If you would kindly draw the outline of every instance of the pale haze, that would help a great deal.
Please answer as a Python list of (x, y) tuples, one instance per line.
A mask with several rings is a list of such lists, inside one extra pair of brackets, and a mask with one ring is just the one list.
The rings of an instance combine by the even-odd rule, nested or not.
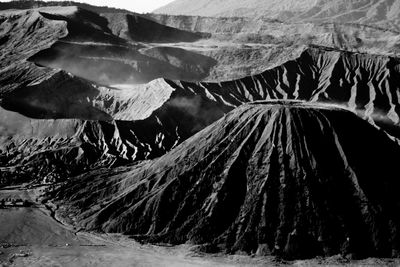
[(79, 0), (76, 2), (81, 2), (93, 5), (100, 6), (106, 6), (126, 9), (132, 11), (140, 13), (143, 13), (150, 12), (156, 9), (173, 1), (174, 0), (136, 0), (132, 1), (122, 0), (111, 1), (93, 0)]

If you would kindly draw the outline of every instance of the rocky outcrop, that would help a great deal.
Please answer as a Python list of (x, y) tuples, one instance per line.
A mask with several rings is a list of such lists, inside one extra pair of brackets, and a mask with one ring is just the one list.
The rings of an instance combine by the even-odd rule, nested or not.
[(382, 132), (347, 110), (331, 106), (293, 102), (256, 102), (243, 105), (186, 141), (167, 154), (157, 159), (140, 163), (134, 166), (100, 170), (72, 179), (52, 195), (64, 206), (60, 213), (86, 229), (132, 235), (138, 240), (176, 244), (188, 242), (202, 245), (209, 251), (245, 252), (263, 255), (274, 255), (294, 259), (341, 254), (350, 254), (354, 257), (386, 257), (397, 256), (400, 248), (399, 233), (400, 221), (398, 210), (400, 204), (398, 170), (399, 147)]

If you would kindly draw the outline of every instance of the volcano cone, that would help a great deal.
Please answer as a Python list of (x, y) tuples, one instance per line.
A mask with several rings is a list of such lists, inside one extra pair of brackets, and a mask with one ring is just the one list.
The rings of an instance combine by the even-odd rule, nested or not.
[(186, 141), (169, 153), (155, 160), (143, 162), (133, 167), (93, 172), (73, 180), (57, 193), (57, 199), (67, 200), (69, 210), (82, 226), (88, 229), (129, 234), (154, 242), (210, 244), (228, 252), (244, 251), (248, 253), (271, 254), (293, 259), (335, 255), (340, 253), (363, 257), (376, 256), (383, 257), (396, 256), (400, 248), (399, 235), (400, 220), (399, 167), (400, 149), (387, 135), (349, 111), (336, 107), (296, 102), (264, 102), (243, 105)]

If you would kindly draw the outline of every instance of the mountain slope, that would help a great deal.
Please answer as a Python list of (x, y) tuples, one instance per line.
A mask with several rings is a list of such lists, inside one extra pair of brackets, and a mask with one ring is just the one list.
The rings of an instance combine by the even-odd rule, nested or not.
[[(204, 82), (196, 83), (172, 81), (167, 81), (173, 88), (185, 88), (225, 105), (238, 106), (243, 103), (260, 100), (277, 99), (292, 99), (321, 102), (343, 105), (347, 107), (372, 122), (382, 126), (391, 125), (399, 126), (400, 108), (400, 102), (398, 96), (400, 90), (398, 82), (400, 75), (399, 59), (385, 56), (355, 53), (319, 47), (309, 47), (297, 59), (289, 61), (275, 68), (270, 69), (260, 74), (236, 80), (216, 83), (208, 83)], [(397, 129), (395, 135), (399, 134)]]
[(114, 117), (108, 116), (104, 118), (77, 117), (57, 119), (49, 117), (40, 119), (33, 118), (0, 108), (0, 186), (26, 182), (39, 183), (56, 183), (89, 170), (106, 166), (112, 167), (161, 156), (191, 136), (221, 117), (232, 108), (220, 104), (189, 91), (172, 89), (164, 80), (157, 80), (146, 86), (124, 89), (128, 93), (124, 96), (113, 96), (117, 99), (99, 99), (98, 105), (103, 103)]
[(97, 13), (120, 13), (122, 12), (132, 14), (137, 14), (127, 10), (110, 7), (104, 6), (97, 6), (91, 5), (84, 3), (72, 1), (49, 1), (43, 2), (45, 1), (27, 0), (17, 0), (15, 1), (0, 2), (0, 10), (15, 9), (32, 9), (42, 7), (55, 6), (59, 6), (63, 7), (68, 6), (76, 6), (86, 10), (91, 11)]
[[(93, 68), (93, 76), (98, 77), (100, 64), (92, 63), (93, 57), (101, 53), (112, 53), (125, 57), (125, 52), (131, 54), (133, 46), (114, 34), (106, 25), (107, 20), (96, 15), (74, 8), (63, 8), (56, 10), (48, 8), (39, 10), (13, 11), (15, 21), (22, 24), (16, 28), (12, 27), (12, 21), (7, 14), (2, 25), (8, 31), (8, 39), (3, 45), (6, 52), (14, 48), (12, 53), (2, 55), (0, 77), (2, 84), (1, 106), (7, 110), (17, 112), (25, 116), (23, 127), (30, 129), (31, 124), (38, 124), (36, 132), (47, 131), (48, 125), (55, 125), (52, 131), (56, 134), (58, 125), (64, 125), (68, 129), (67, 141), (58, 146), (58, 141), (51, 136), (38, 136), (30, 130), (21, 135), (5, 132), (2, 147), (3, 185), (23, 181), (41, 181), (49, 175), (56, 177), (53, 181), (62, 181), (69, 175), (76, 175), (90, 169), (157, 157), (162, 155), (190, 136), (221, 117), (226, 112), (244, 103), (264, 99), (296, 99), (328, 102), (347, 106), (372, 122), (388, 130), (391, 135), (399, 137), (399, 105), (397, 80), (399, 75), (398, 59), (390, 57), (347, 52), (314, 46), (305, 50), (295, 59), (256, 75), (237, 80), (216, 83), (206, 82), (195, 83), (160, 79), (145, 85), (126, 85), (101, 86), (62, 70), (40, 66), (51, 62), (51, 56), (67, 52), (66, 60), (53, 62), (62, 62), (63, 66), (54, 65), (68, 70), (68, 60), (84, 53), (91, 63), (78, 65), (76, 60), (71, 61), (75, 73), (81, 74)], [(166, 54), (175, 54), (168, 48), (146, 49), (146, 54), (161, 58)], [(122, 72), (117, 68), (108, 66), (107, 70), (117, 70), (117, 76), (114, 81), (120, 81)], [(83, 147), (88, 148), (84, 154), (71, 154), (70, 150), (78, 151)], [(229, 56), (221, 54), (220, 62), (231, 61)], [(8, 126), (9, 116), (2, 116), (1, 123)], [(49, 158), (58, 163), (49, 166)], [(119, 21), (115, 17), (115, 13), (110, 21)], [(60, 35), (52, 34), (56, 28)], [(54, 119), (63, 119), (61, 124)], [(162, 69), (162, 73), (167, 73), (167, 69)], [(91, 35), (83, 34), (89, 30)], [(59, 134), (64, 135), (62, 129)]]
[[(118, 119), (117, 113), (121, 113), (121, 109), (126, 109), (132, 98), (141, 98), (140, 90), (134, 84), (147, 82), (160, 77), (168, 77), (172, 79), (180, 79), (185, 78), (198, 80), (200, 76), (206, 75), (213, 64), (213, 60), (189, 51), (174, 49), (156, 48), (143, 54), (139, 51), (143, 46), (118, 37), (108, 27), (108, 20), (100, 15), (75, 7), (48, 7), (39, 9), (4, 11), (0, 14), (1, 58), (0, 67), (0, 95), (2, 107), (35, 118), (72, 118), (102, 120)], [(131, 114), (131, 118), (124, 116), (125, 120), (138, 118), (135, 114)], [(119, 84), (125, 84), (124, 89), (117, 88)], [(148, 90), (142, 90), (144, 98)], [(183, 31), (177, 30), (173, 33), (178, 34)], [(197, 60), (189, 61), (185, 58), (192, 58)], [(118, 107), (111, 111), (110, 107)], [(168, 60), (175, 61), (172, 65)], [(158, 59), (164, 56), (168, 59)], [(141, 25), (146, 24), (142, 20)]]
[(305, 11), (313, 7), (317, 2), (317, 0), (302, 0), (298, 1), (290, 0), (267, 0), (269, 1), (251, 0), (240, 1), (230, 0), (215, 1), (209, 0), (195, 1), (195, 2), (188, 0), (177, 0), (152, 12), (155, 13), (177, 15), (215, 16), (251, 16), (265, 14), (272, 14), (284, 11), (291, 11), (295, 12), (300, 11)]
[(376, 0), (348, 1), (331, 1), (321, 0), (312, 8), (306, 12), (300, 14), (293, 20), (302, 20), (318, 22), (330, 20), (330, 21), (343, 22), (348, 22), (379, 25), (384, 27), (393, 28), (399, 30), (399, 23), (400, 19), (399, 15), (400, 5), (400, 1), (396, 0), (392, 1)]
[(300, 1), (284, 0), (279, 1), (273, 0), (263, 1), (257, 0), (237, 1), (229, 0), (217, 1), (205, 0), (193, 2), (189, 0), (178, 0), (169, 4), (154, 11), (154, 13), (176, 15), (215, 16), (227, 16), (232, 17), (243, 16), (247, 17), (262, 16), (279, 19), (285, 21), (298, 22), (302, 21), (315, 22), (355, 23), (363, 24), (378, 25), (389, 28), (399, 30), (399, 19), (400, 1), (396, 0), (391, 1), (381, 0), (340, 0), (336, 1), (322, 0), (304, 0)]
[[(76, 175), (93, 168), (118, 165), (159, 156), (222, 116), (224, 112), (231, 109), (224, 106), (218, 106), (215, 102), (185, 90), (176, 90), (160, 79), (143, 85), (124, 84), (124, 72), (130, 77), (136, 72), (127, 70), (128, 64), (121, 69), (116, 61), (128, 59), (128, 55), (135, 61), (142, 62), (135, 66), (143, 72), (137, 74), (147, 80), (160, 76), (180, 77), (178, 68), (150, 57), (140, 54), (136, 45), (112, 34), (107, 19), (96, 14), (76, 7), (48, 7), (37, 9), (4, 11), (0, 13), (1, 58), (0, 67), (0, 88), (1, 162), (0, 185), (5, 185), (26, 182), (61, 181), (72, 175)], [(100, 86), (97, 82), (113, 82), (118, 84), (110, 86)], [(197, 76), (200, 71), (192, 67)], [(90, 76), (94, 77), (93, 81), (87, 80)], [(112, 60), (103, 59), (108, 55)]]
[[(50, 8), (4, 11), (0, 15), (1, 56), (0, 67), (0, 95), (2, 108), (0, 122), (3, 137), (1, 145), (2, 185), (28, 181), (40, 182), (45, 177), (55, 176), (51, 181), (62, 181), (70, 175), (77, 175), (90, 169), (106, 166), (113, 166), (161, 156), (195, 133), (222, 117), (227, 112), (244, 103), (264, 99), (296, 99), (328, 102), (347, 106), (394, 136), (399, 137), (398, 60), (394, 57), (353, 53), (316, 46), (305, 49), (294, 45), (286, 48), (280, 42), (285, 40), (282, 31), (291, 36), (298, 36), (298, 30), (277, 22), (252, 27), (252, 21), (232, 20), (228, 23), (203, 18), (195, 25), (192, 17), (186, 19), (188, 29), (177, 30), (131, 15), (116, 13), (102, 16), (76, 7)], [(167, 43), (138, 43), (134, 40), (167, 41), (169, 37), (179, 41), (181, 37), (197, 38), (203, 34), (191, 33), (193, 24), (203, 30), (214, 23), (218, 24), (211, 38), (226, 35), (244, 39), (259, 32), (275, 34), (271, 39), (276, 46), (257, 44), (247, 47), (231, 43), (227, 46), (210, 49), (202, 47), (205, 41), (190, 41), (184, 49)], [(147, 80), (160, 76), (172, 78), (190, 78), (185, 70), (203, 77), (209, 73), (213, 62), (210, 57), (218, 62), (213, 71), (216, 77), (236, 76), (242, 73), (264, 71), (241, 79), (222, 82), (193, 82), (159, 79), (143, 85), (126, 84), (132, 75)], [(161, 34), (154, 40), (142, 29), (148, 26)], [(266, 67), (274, 59), (285, 62), (272, 69)], [(11, 117), (21, 130), (9, 131)], [(311, 26), (308, 30), (326, 34), (322, 28)], [(198, 44), (202, 52), (189, 50)], [(371, 37), (382, 32), (371, 29)], [(338, 44), (346, 44), (346, 40), (336, 38)], [(286, 61), (288, 57), (295, 60)]]
[(59, 213), (85, 229), (128, 234), (140, 240), (177, 244), (188, 242), (203, 244), (229, 252), (243, 251), (249, 253), (272, 254), (294, 259), (340, 254), (351, 254), (361, 257), (375, 256), (386, 257), (398, 255), (400, 248), (399, 232), (400, 218), (397, 213), (400, 203), (397, 159), (400, 155), (400, 148), (383, 133), (352, 113), (339, 108), (294, 102), (256, 102), (241, 106), (183, 143), (161, 158), (140, 163), (134, 166), (100, 170), (72, 179), (53, 194), (64, 207)]
[(118, 36), (127, 40), (130, 40), (144, 42), (194, 42), (210, 35), (203, 35), (200, 33), (196, 33), (185, 31), (159, 24), (155, 22), (140, 16), (121, 13), (106, 13), (101, 16), (106, 17), (109, 22), (109, 26), (113, 33)]

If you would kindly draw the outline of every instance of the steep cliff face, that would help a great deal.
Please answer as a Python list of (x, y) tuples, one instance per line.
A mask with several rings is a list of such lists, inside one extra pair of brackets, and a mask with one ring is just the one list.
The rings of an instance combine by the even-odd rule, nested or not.
[(398, 213), (400, 198), (397, 191), (399, 185), (397, 160), (400, 155), (400, 149), (386, 135), (352, 113), (336, 107), (283, 101), (279, 102), (257, 102), (243, 105), (186, 141), (163, 157), (129, 167), (99, 170), (73, 179), (54, 193), (61, 204), (65, 204), (62, 215), (76, 221), (78, 225), (86, 229), (129, 234), (140, 240), (178, 244), (186, 242), (206, 244), (205, 248), (233, 252), (241, 251), (263, 255), (273, 254), (292, 259), (335, 255), (341, 253), (361, 257), (375, 256), (386, 257), (398, 255), (400, 247), (399, 234), (400, 220)]
[(168, 81), (169, 84), (175, 88), (185, 88), (226, 105), (237, 106), (246, 102), (269, 99), (293, 99), (333, 103), (343, 105), (378, 124), (384, 121), (394, 125), (399, 125), (399, 100), (398, 95), (400, 89), (398, 83), (400, 72), (398, 59), (385, 56), (352, 53), (318, 47), (311, 47), (302, 53), (300, 57), (257, 75), (247, 77), (242, 79), (217, 83), (192, 83)]

